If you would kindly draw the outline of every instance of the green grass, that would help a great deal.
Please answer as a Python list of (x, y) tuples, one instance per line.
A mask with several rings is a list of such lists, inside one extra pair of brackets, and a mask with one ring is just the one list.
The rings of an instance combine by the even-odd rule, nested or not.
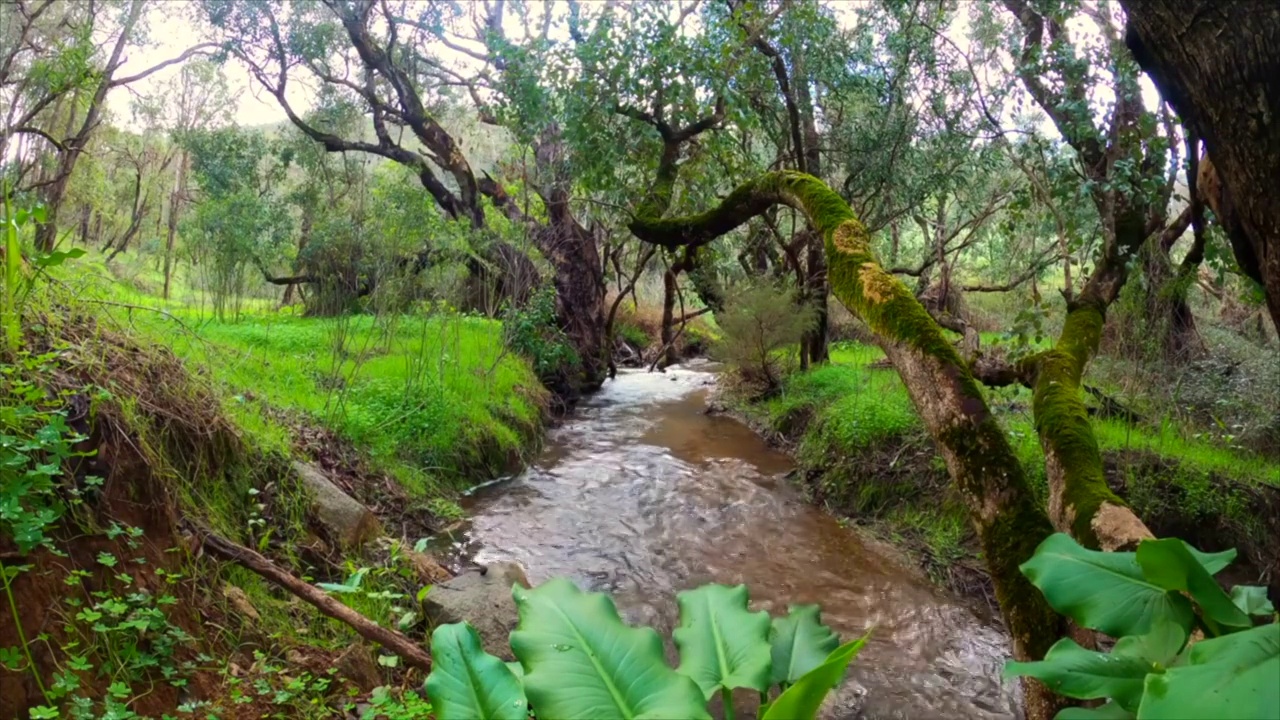
[(277, 410), (301, 413), (353, 443), (377, 468), (392, 473), (411, 495), (431, 501), (441, 492), (462, 487), (504, 471), (534, 443), (540, 430), (545, 392), (525, 360), (505, 350), (498, 321), (450, 312), (376, 317), (361, 315), (332, 318), (303, 318), (290, 309), (275, 311), (267, 299), (246, 299), (236, 319), (215, 320), (207, 302), (193, 302), (190, 288), (176, 282), (171, 302), (137, 289), (152, 286), (157, 278), (134, 284), (119, 279), (129, 268), (111, 270), (91, 255), (62, 279), (90, 303), (128, 324), (151, 341), (168, 346), (191, 367), (207, 372), (224, 390), (226, 408), (242, 428), (266, 447), (287, 449), (292, 439)]

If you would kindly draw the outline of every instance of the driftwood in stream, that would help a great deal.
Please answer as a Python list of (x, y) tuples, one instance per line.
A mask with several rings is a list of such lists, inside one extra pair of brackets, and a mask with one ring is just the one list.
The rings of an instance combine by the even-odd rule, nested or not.
[(431, 671), (431, 658), (424, 648), (397, 631), (382, 627), (328, 595), (316, 587), (303, 581), (254, 550), (237, 544), (202, 528), (198, 532), (204, 549), (214, 556), (237, 563), (304, 600), (325, 615), (344, 623), (366, 639), (377, 643), (399, 656), (408, 665), (426, 672)]

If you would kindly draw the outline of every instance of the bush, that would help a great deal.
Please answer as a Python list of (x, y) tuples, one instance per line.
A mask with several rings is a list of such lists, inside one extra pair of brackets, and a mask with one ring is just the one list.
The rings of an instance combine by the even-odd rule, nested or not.
[(559, 325), (556, 308), (556, 295), (553, 287), (545, 286), (535, 291), (526, 304), (517, 308), (507, 304), (502, 317), (504, 341), (508, 348), (530, 360), (538, 377), (549, 387), (555, 386), (559, 380), (576, 375), (580, 364), (580, 359), (567, 335)]
[(816, 326), (816, 313), (811, 306), (797, 304), (795, 290), (763, 280), (751, 282), (731, 296), (724, 311), (716, 316), (722, 335), (713, 350), (714, 357), (730, 366), (745, 383), (759, 385), (765, 395), (777, 389), (794, 356), (790, 348), (798, 345), (803, 334)]

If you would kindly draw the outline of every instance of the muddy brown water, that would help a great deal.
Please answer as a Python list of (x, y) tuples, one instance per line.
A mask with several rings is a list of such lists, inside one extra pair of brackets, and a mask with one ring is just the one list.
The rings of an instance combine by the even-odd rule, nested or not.
[(784, 614), (788, 603), (819, 603), (824, 620), (847, 640), (875, 627), (871, 638), (836, 695), (823, 708), (826, 717), (907, 718), (1008, 718), (1019, 714), (1013, 685), (999, 678), (1009, 641), (997, 623), (935, 587), (892, 550), (859, 535), (803, 500), (785, 481), (792, 462), (733, 418), (705, 414), (706, 401), (715, 377), (710, 366), (693, 365), (656, 373), (626, 370), (583, 404), (569, 421), (552, 432), (542, 456), (521, 475), (476, 491), (466, 504), (472, 518), (456, 549), (480, 563), (505, 560), (519, 561), (534, 584), (555, 576), (567, 576), (584, 589), (611, 592), (628, 623), (652, 625), (667, 638), (678, 621), (674, 593), (706, 583), (748, 584), (753, 608)]

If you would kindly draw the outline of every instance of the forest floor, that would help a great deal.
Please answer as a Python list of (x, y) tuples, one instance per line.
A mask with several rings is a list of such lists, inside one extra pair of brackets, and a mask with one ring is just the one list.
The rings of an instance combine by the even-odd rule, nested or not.
[[(872, 346), (845, 341), (833, 347), (830, 364), (788, 377), (780, 391), (764, 401), (748, 401), (729, 393), (731, 408), (771, 441), (792, 451), (798, 465), (800, 482), (807, 495), (833, 513), (911, 551), (934, 579), (964, 594), (994, 602), (972, 529), (960, 500), (952, 490), (945, 467), (924, 430), (899, 377), (881, 362), (884, 353)], [(1208, 551), (1236, 547), (1251, 573), (1276, 585), (1280, 548), (1280, 461), (1231, 445), (1234, 438), (1203, 432), (1166, 418), (1136, 423), (1095, 418), (1094, 429), (1104, 455), (1109, 484), (1137, 510), (1159, 536), (1179, 536)], [(1043, 456), (1033, 424), (1029, 390), (1018, 387), (989, 392), (990, 402), (1000, 417), (1035, 489), (1043, 496), (1046, 492)]]

